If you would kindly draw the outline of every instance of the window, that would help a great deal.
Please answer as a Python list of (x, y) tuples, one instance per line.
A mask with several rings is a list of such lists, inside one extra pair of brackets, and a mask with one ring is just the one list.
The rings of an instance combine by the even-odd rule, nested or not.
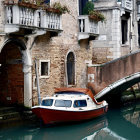
[(40, 73), (40, 77), (43, 78), (48, 78), (49, 77), (50, 65), (50, 61), (48, 60), (40, 60), (40, 68), (39, 66), (40, 70), (39, 69)]
[(44, 0), (45, 5), (46, 4), (49, 4), (50, 2), (50, 0)]
[(58, 107), (71, 107), (72, 101), (70, 100), (56, 100), (55, 102), (55, 106)]
[(127, 36), (128, 32), (128, 25), (127, 20), (122, 20), (121, 24), (122, 28), (122, 44), (125, 44), (127, 42), (127, 38), (128, 34)]
[(88, 0), (79, 0), (79, 15), (82, 15), (83, 14), (83, 10), (86, 4), (87, 1), (88, 3)]
[(129, 38), (128, 33), (128, 24), (129, 26), (128, 21), (130, 18), (130, 12), (127, 12), (126, 10), (125, 14), (122, 15), (121, 20), (121, 24), (122, 38), (122, 44), (126, 44), (128, 40), (128, 36)]
[(77, 107), (86, 107), (87, 105), (87, 104), (86, 100), (75, 100), (74, 103), (74, 105), (72, 105), (76, 108)]
[(140, 48), (140, 23), (138, 21), (138, 42)]
[(52, 106), (53, 102), (53, 99), (45, 99), (47, 100), (43, 100), (42, 103), (43, 106)]
[(138, 3), (138, 9), (137, 7), (138, 11), (137, 9), (138, 14), (140, 14), (140, 3)]

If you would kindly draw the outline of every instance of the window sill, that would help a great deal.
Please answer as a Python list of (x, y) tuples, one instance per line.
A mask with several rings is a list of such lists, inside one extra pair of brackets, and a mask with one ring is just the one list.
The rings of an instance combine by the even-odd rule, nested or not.
[(50, 76), (40, 76), (41, 79), (44, 78), (48, 79)]
[(76, 87), (76, 83), (75, 85), (67, 85), (67, 87)]
[(129, 47), (129, 44), (121, 44), (121, 47)]

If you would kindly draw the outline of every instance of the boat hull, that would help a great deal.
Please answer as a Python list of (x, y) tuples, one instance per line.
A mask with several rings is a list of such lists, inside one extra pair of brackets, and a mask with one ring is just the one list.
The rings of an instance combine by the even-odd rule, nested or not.
[(103, 115), (107, 112), (108, 108), (107, 104), (106, 106), (96, 109), (87, 111), (70, 111), (58, 110), (43, 108), (40, 106), (41, 107), (36, 107), (32, 108), (32, 112), (36, 114), (42, 121), (43, 119), (44, 124), (48, 124), (61, 123), (67, 122), (82, 121), (98, 117), (99, 116)]

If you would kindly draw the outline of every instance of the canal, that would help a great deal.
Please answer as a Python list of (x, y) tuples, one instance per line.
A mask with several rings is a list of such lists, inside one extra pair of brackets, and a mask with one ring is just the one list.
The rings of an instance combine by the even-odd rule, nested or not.
[(109, 110), (106, 115), (92, 120), (80, 123), (57, 126), (49, 127), (43, 126), (38, 123), (28, 122), (8, 123), (4, 125), (0, 125), (0, 140), (140, 140), (140, 102), (136, 104), (134, 104), (128, 105), (124, 107), (118, 108), (109, 109)]

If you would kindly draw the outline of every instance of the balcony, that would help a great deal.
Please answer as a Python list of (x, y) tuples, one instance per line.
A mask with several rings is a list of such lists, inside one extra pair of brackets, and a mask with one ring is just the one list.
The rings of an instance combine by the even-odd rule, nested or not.
[(95, 21), (90, 19), (88, 15), (82, 15), (78, 17), (79, 21), (79, 33), (78, 40), (86, 39), (90, 38), (94, 37), (93, 38), (99, 35), (99, 29), (98, 22)]
[(5, 18), (5, 33), (10, 33), (19, 31), (22, 27), (22, 29), (41, 30), (46, 31), (51, 31), (58, 32), (62, 30), (61, 15), (57, 13), (48, 12), (44, 10), (31, 8), (26, 7), (18, 5), (5, 5), (5, 13), (6, 11)]
[(133, 9), (133, 5), (132, 0), (120, 0), (122, 1), (118, 0), (118, 3), (121, 3), (121, 7), (124, 9), (131, 11)]
[(137, 21), (139, 21), (140, 19), (140, 0), (137, 2)]

